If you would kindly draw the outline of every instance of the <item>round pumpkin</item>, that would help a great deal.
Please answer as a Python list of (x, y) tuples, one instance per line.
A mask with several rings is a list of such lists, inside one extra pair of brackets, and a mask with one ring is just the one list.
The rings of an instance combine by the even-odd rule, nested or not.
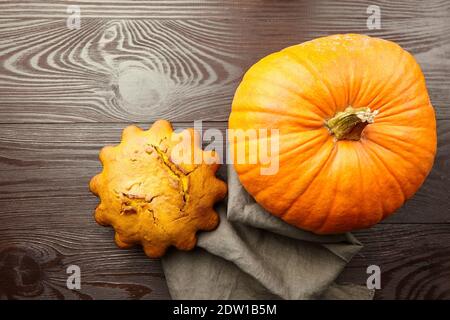
[(436, 150), (436, 122), (433, 108), (430, 102), (422, 72), (412, 55), (393, 42), (358, 34), (348, 34), (324, 37), (286, 48), (262, 59), (248, 70), (236, 91), (229, 120), (229, 129), (246, 132), (277, 129), (279, 133), (278, 170), (271, 174), (262, 174), (261, 170), (265, 165), (258, 156), (257, 161), (236, 161), (239, 150), (245, 150), (247, 160), (268, 138), (262, 135), (246, 139), (237, 139), (233, 134), (229, 141), (236, 171), (243, 186), (268, 212), (295, 226), (320, 234), (339, 233), (369, 227), (390, 215), (418, 190), (431, 170)]

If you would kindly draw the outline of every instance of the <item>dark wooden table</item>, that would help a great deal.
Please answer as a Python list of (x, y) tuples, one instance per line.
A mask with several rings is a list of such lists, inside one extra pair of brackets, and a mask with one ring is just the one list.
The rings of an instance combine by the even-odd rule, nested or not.
[[(377, 299), (450, 299), (450, 225), (448, 183), (450, 109), (450, 2), (446, 0), (422, 1), (259, 1), (255, 0), (239, 1), (129, 1), (83, 0), (73, 1), (54, 0), (50, 1), (0, 1), (0, 298), (133, 299), (137, 298), (154, 299), (169, 298), (160, 262), (146, 258), (140, 249), (120, 250), (112, 243), (113, 232), (94, 223), (92, 214), (98, 200), (88, 190), (88, 180), (101, 169), (97, 153), (103, 145), (117, 143), (122, 129), (132, 122), (147, 127), (158, 118), (169, 119), (177, 127), (193, 126), (193, 120), (204, 120), (204, 127), (226, 128), (233, 93), (244, 71), (259, 58), (287, 46), (332, 33), (363, 33), (395, 41), (414, 54), (423, 68), (438, 121), (438, 152), (433, 170), (420, 191), (396, 215), (373, 228), (355, 234), (366, 245), (341, 275), (339, 280), (365, 284), (367, 277), (366, 268), (372, 264), (380, 265), (382, 288), (375, 293)], [(82, 291), (66, 289), (66, 267), (72, 264), (80, 266), (82, 274)], [(369, 30), (366, 25), (368, 5), (378, 5), (381, 10), (381, 29)], [(73, 4), (81, 7), (81, 28), (72, 30), (67, 27), (67, 6)]]

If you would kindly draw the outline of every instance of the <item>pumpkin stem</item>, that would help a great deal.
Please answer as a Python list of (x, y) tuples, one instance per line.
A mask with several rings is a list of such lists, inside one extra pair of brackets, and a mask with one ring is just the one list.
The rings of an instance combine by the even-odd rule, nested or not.
[(366, 107), (356, 108), (349, 106), (343, 111), (336, 113), (334, 117), (326, 121), (325, 125), (334, 136), (339, 140), (345, 139), (350, 140), (359, 140), (361, 136), (361, 132), (367, 124), (374, 122), (374, 117), (378, 114), (378, 110), (371, 112), (370, 108)]

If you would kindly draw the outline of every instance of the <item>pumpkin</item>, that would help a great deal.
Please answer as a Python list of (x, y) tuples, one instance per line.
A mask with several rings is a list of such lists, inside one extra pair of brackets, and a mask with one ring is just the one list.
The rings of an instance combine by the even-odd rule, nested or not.
[(278, 129), (278, 170), (272, 174), (262, 174), (261, 169), (265, 164), (260, 161), (236, 161), (238, 150), (245, 150), (245, 160), (261, 147), (265, 136), (260, 135), (247, 139), (238, 139), (232, 135), (229, 141), (235, 168), (243, 186), (268, 212), (295, 226), (319, 234), (341, 233), (374, 225), (394, 212), (418, 190), (431, 170), (436, 150), (436, 125), (434, 111), (429, 99), (423, 74), (414, 57), (394, 42), (357, 34), (327, 36), (286, 48), (263, 58), (247, 71), (236, 91), (229, 120), (229, 130), (253, 131)]

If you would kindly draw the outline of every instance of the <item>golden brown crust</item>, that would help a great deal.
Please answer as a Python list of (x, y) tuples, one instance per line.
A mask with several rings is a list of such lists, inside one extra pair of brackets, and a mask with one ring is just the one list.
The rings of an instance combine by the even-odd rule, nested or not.
[[(123, 131), (121, 144), (114, 146), (105, 146), (100, 153), (100, 160), (103, 165), (103, 171), (90, 180), (90, 190), (102, 200), (95, 211), (95, 220), (102, 225), (111, 225), (115, 230), (115, 243), (122, 248), (127, 248), (140, 243), (149, 257), (161, 257), (168, 247), (172, 245), (181, 250), (190, 250), (196, 245), (196, 231), (201, 230), (213, 230), (220, 220), (213, 208), (215, 202), (226, 197), (226, 184), (214, 176), (218, 166), (215, 153), (201, 150), (198, 136), (191, 128), (179, 133), (174, 133), (170, 123), (159, 119), (149, 130), (145, 131), (135, 126), (129, 126)], [(198, 161), (198, 154), (202, 157)]]

